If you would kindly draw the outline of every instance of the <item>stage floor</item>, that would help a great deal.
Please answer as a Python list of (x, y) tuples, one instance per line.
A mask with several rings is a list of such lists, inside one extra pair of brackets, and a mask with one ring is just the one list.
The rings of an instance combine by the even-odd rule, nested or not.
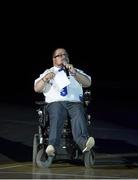
[(138, 177), (138, 163), (133, 161), (133, 163), (127, 163), (126, 159), (129, 158), (138, 158), (138, 154), (115, 154), (114, 155), (110, 154), (97, 154), (96, 157), (94, 166), (91, 168), (85, 168), (83, 164), (81, 163), (73, 164), (65, 161), (53, 162), (53, 164), (48, 168), (41, 168), (32, 165), (32, 162), (19, 162), (21, 163), (14, 162), (8, 163), (4, 163), (0, 165), (0, 179), (56, 179), (108, 179), (137, 179)]

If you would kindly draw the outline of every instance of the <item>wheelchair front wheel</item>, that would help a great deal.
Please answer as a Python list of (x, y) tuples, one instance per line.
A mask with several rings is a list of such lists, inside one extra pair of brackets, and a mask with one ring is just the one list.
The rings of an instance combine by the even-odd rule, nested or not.
[(41, 167), (46, 168), (50, 167), (53, 161), (54, 157), (55, 156), (47, 156), (44, 150), (44, 148), (41, 148), (38, 152), (37, 154), (36, 161), (38, 167)]
[(95, 155), (93, 150), (91, 150), (84, 153), (84, 164), (86, 168), (90, 168), (93, 167), (95, 160)]

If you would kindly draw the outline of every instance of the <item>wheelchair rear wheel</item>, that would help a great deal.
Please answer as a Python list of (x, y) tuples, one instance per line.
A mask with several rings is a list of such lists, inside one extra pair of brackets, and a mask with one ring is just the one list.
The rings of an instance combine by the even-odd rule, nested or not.
[(38, 150), (39, 141), (39, 137), (38, 134), (36, 134), (34, 135), (33, 144), (33, 158), (32, 156), (33, 161), (33, 165), (36, 165), (36, 158)]
[(84, 157), (84, 164), (86, 168), (90, 168), (93, 167), (95, 160), (95, 155), (93, 150), (92, 150), (85, 152)]

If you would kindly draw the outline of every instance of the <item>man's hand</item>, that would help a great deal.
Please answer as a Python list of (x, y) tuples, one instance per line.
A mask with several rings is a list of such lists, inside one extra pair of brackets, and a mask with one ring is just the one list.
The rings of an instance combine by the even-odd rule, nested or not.
[(76, 72), (76, 71), (72, 64), (66, 64), (65, 66), (69, 71), (71, 74), (75, 74)]
[(47, 74), (43, 77), (44, 82), (45, 81), (47, 81), (54, 78), (55, 77), (55, 73), (51, 72)]

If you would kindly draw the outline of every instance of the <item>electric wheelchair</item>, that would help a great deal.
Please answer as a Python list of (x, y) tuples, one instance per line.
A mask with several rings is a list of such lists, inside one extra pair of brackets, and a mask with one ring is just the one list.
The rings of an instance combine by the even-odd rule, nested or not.
[[(47, 156), (46, 151), (45, 153), (46, 148), (48, 145), (49, 125), (48, 113), (47, 112), (46, 105), (47, 103), (43, 101), (36, 101), (35, 103), (38, 107), (36, 111), (37, 112), (38, 122), (38, 132), (34, 134), (33, 143), (33, 151), (32, 156), (33, 165), (37, 165), (38, 167), (42, 167), (47, 168), (51, 166), (54, 161), (63, 160), (68, 160), (72, 163), (73, 162), (75, 163), (82, 162), (83, 164), (86, 168), (93, 167), (95, 160), (95, 155), (93, 149), (93, 148), (89, 151), (82, 153), (78, 146), (74, 141), (72, 136), (71, 127), (69, 119), (69, 117), (65, 117), (65, 121), (63, 131), (62, 130), (61, 142), (56, 152), (56, 156)], [(90, 90), (86, 90), (83, 97), (82, 101), (83, 101), (86, 112), (86, 117), (88, 124), (88, 129), (91, 136), (92, 126), (92, 118), (90, 113), (88, 113), (88, 106), (90, 102), (91, 98), (91, 92)]]

